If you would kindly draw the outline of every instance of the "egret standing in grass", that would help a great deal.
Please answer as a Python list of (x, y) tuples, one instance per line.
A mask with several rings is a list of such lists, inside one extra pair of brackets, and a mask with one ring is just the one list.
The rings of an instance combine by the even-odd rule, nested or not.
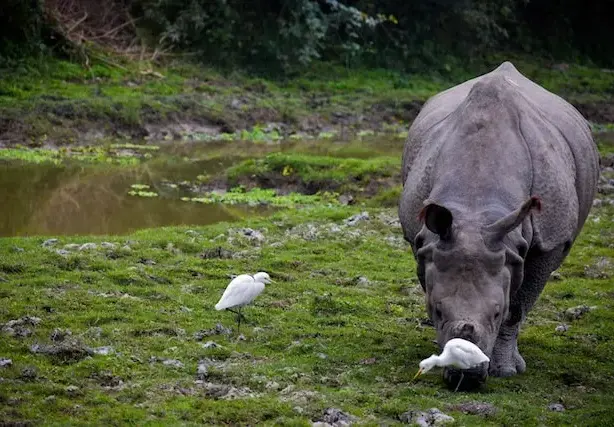
[(440, 356), (433, 355), (428, 358), (421, 361), (419, 365), (419, 370), (414, 377), (415, 379), (422, 374), (427, 372), (436, 366), (443, 367), (453, 367), (461, 369), (461, 377), (455, 391), (457, 391), (463, 379), (463, 374), (462, 370), (473, 368), (484, 362), (490, 362), (490, 359), (482, 351), (478, 346), (471, 342), (460, 338), (453, 338), (446, 343)]
[[(234, 278), (228, 285), (219, 301), (215, 306), (216, 310), (221, 310), (225, 309), (237, 314), (238, 328), (237, 332), (240, 331), (241, 318), (244, 317), (241, 313), (241, 308), (250, 303), (264, 290), (265, 284), (274, 283), (266, 272), (259, 272), (252, 276), (245, 274), (240, 275)], [(232, 309), (236, 307), (238, 311)]]

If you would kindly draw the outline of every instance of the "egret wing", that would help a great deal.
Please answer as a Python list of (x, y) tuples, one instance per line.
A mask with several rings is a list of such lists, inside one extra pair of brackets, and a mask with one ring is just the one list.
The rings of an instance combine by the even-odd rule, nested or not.
[(218, 310), (229, 308), (236, 306), (244, 305), (250, 296), (250, 290), (253, 286), (255, 282), (252, 276), (246, 275), (239, 275), (232, 280), (225, 290), (219, 301), (215, 307)]
[(463, 369), (468, 369), (473, 367), (483, 362), (488, 360), (479, 347), (475, 346), (463, 345), (458, 345), (451, 348), (451, 352), (455, 360), (457, 360), (459, 365), (466, 365), (464, 366), (459, 366)]

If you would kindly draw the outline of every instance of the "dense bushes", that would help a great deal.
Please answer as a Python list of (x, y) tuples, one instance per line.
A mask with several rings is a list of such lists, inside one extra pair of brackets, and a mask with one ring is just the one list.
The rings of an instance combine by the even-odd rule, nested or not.
[[(350, 65), (371, 65), (417, 69), (442, 64), (441, 58), (470, 59), (494, 50), (516, 50), (540, 54), (548, 53), (561, 59), (589, 59), (606, 66), (614, 63), (614, 44), (607, 41), (614, 39), (614, 28), (608, 20), (610, 15), (604, 2), (582, 2), (578, 0), (426, 0), (417, 1), (397, 0), (237, 0), (107, 0), (137, 19), (140, 35), (152, 43), (166, 48), (192, 52), (203, 60), (211, 63), (261, 67), (265, 69), (301, 67), (315, 59), (338, 60)], [(45, 25), (55, 25), (46, 18), (54, 15), (48, 11), (63, 2), (97, 4), (89, 0), (6, 0), (0, 12), (0, 56), (15, 53), (14, 45), (42, 46), (50, 42), (43, 37)]]

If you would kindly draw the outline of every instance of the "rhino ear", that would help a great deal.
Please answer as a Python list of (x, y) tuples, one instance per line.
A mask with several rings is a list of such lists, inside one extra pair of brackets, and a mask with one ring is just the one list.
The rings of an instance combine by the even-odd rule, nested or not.
[(538, 196), (533, 196), (523, 203), (520, 208), (492, 224), (486, 227), (486, 231), (491, 232), (495, 238), (502, 238), (521, 224), (524, 220), (531, 212), (534, 209), (541, 211), (541, 202)]
[(446, 240), (450, 239), (453, 219), (452, 213), (447, 208), (427, 200), (425, 203), (425, 207), (420, 211), (418, 219), (424, 222), (427, 228), (432, 232), (439, 235), (441, 240)]

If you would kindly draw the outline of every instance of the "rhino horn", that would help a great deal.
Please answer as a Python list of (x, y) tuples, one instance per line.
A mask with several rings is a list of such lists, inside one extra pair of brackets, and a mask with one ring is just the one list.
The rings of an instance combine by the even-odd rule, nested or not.
[(532, 196), (520, 206), (520, 208), (504, 217), (492, 224), (486, 227), (486, 231), (492, 233), (493, 237), (498, 238), (502, 238), (521, 224), (524, 220), (531, 212), (533, 210), (541, 211), (541, 200), (536, 196)]
[(450, 210), (429, 200), (424, 202), (425, 206), (421, 210), (418, 217), (419, 220), (424, 222), (427, 228), (432, 232), (439, 235), (441, 240), (447, 240), (451, 238), (451, 236), (453, 217)]

